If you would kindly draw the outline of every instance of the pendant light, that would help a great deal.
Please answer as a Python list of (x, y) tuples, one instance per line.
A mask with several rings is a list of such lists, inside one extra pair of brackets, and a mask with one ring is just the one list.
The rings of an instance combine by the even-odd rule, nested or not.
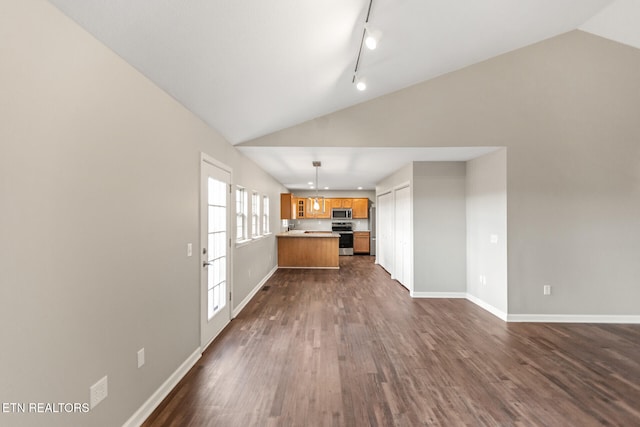
[(321, 161), (313, 161), (312, 164), (316, 170), (316, 174), (315, 185), (316, 195), (314, 199), (310, 198), (310, 204), (309, 204), (312, 208), (312, 212), (317, 212), (321, 210), (321, 203), (322, 205), (322, 212), (324, 212), (324, 197), (320, 197), (318, 193), (319, 188), (318, 179), (318, 171), (321, 166)]

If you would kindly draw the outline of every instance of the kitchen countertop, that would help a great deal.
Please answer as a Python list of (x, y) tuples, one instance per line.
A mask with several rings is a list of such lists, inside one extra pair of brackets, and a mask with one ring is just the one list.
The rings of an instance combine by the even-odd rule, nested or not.
[(339, 234), (331, 231), (324, 231), (302, 230), (291, 230), (293, 231), (283, 232), (276, 234), (276, 237), (297, 237), (295, 238), (304, 237), (309, 238), (328, 237), (332, 237), (339, 238), (340, 236)]

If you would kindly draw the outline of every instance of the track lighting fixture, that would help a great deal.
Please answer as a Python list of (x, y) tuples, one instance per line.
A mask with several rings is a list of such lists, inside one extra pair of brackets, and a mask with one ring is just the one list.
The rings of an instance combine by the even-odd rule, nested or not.
[(373, 30), (368, 27), (372, 4), (373, 0), (370, 0), (365, 21), (365, 25), (363, 31), (361, 41), (359, 48), (352, 80), (358, 90), (363, 91), (367, 89), (367, 85), (363, 78), (358, 78), (358, 73), (363, 47), (366, 45), (368, 49), (373, 50), (377, 47), (377, 44), (380, 37), (380, 33)]
[(365, 32), (366, 34), (364, 43), (369, 50), (375, 50), (379, 41), (381, 37), (381, 35), (380, 31), (375, 30), (370, 27), (369, 25), (365, 26)]

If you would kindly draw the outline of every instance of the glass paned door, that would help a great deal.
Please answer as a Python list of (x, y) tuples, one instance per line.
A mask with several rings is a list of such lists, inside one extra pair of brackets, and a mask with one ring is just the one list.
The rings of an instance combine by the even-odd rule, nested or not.
[(228, 184), (208, 176), (208, 248), (207, 267), (208, 271), (207, 286), (207, 298), (208, 302), (207, 315), (209, 320), (220, 310), (224, 308), (226, 304), (226, 260), (227, 256), (226, 247), (227, 236), (226, 229)]
[(231, 170), (213, 159), (203, 155), (201, 169), (201, 243), (202, 247), (201, 272), (201, 347), (203, 351), (206, 347), (229, 322), (231, 317), (231, 306), (229, 299), (232, 286), (229, 275), (230, 257), (229, 231), (230, 217), (230, 194)]

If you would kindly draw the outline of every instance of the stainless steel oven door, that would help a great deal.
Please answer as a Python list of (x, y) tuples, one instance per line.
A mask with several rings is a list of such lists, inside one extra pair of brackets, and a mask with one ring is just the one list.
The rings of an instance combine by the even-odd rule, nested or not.
[(340, 236), (339, 241), (339, 255), (353, 255), (353, 231), (339, 231)]

